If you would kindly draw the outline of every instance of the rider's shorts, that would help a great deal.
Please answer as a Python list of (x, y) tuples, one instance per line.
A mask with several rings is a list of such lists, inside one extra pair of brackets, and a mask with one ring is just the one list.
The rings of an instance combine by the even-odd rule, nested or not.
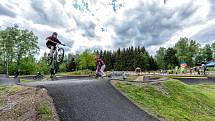
[(48, 41), (47, 42), (46, 44), (49, 49), (51, 49), (50, 45), (51, 46), (54, 46), (54, 51), (56, 48), (56, 44), (52, 42)]

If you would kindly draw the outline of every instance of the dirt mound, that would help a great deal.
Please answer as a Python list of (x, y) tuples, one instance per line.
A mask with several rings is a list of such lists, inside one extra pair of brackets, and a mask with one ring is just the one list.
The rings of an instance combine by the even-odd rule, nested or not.
[(28, 87), (24, 87), (18, 86), (18, 88), (22, 87), (20, 88), (22, 89), (12, 93), (2, 94), (0, 95), (0, 99), (4, 102), (1, 106), (0, 104), (0, 119), (4, 121), (9, 121), (13, 120), (22, 121), (39, 121), (43, 119), (42, 115), (39, 108), (41, 104), (41, 103), (46, 102), (48, 106), (50, 106), (51, 113), (50, 116), (52, 117), (47, 117), (52, 121), (59, 121), (58, 116), (52, 103), (53, 102), (51, 98), (48, 95), (46, 90), (44, 89), (32, 88)]

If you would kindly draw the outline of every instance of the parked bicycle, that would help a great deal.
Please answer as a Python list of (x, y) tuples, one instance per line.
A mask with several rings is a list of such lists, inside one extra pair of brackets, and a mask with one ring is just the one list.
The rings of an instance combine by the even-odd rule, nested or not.
[(34, 80), (42, 80), (44, 78), (42, 74), (39, 72), (38, 72), (36, 76), (33, 77)]

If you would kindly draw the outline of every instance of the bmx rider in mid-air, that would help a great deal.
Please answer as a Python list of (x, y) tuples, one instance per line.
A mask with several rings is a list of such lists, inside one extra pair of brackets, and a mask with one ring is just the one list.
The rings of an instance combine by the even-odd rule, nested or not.
[[(63, 44), (58, 40), (57, 36), (58, 36), (57, 32), (53, 32), (53, 34), (45, 39), (47, 40), (46, 44), (47, 46), (50, 50), (50, 52), (48, 56), (47, 61), (50, 59), (53, 59), (53, 53), (55, 52), (57, 44), (61, 44), (61, 45), (65, 46), (65, 44)], [(51, 78), (55, 75), (56, 71), (55, 68), (51, 68)]]

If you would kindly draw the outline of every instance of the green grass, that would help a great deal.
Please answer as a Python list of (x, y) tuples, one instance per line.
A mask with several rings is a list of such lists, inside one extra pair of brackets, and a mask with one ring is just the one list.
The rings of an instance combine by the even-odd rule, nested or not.
[(12, 95), (19, 91), (23, 89), (21, 86), (13, 85), (0, 85), (0, 96), (8, 95)]
[[(137, 79), (139, 77), (137, 76), (126, 76), (125, 81), (133, 81)], [(120, 79), (123, 80), (123, 79), (124, 78)]]
[(158, 78), (156, 79), (165, 77), (177, 79), (182, 78), (196, 78), (207, 79), (207, 77), (202, 75), (186, 75), (188, 76), (182, 75), (165, 75), (161, 76), (150, 76), (150, 78)]
[(151, 85), (149, 84), (144, 86), (140, 86), (128, 84), (120, 82), (116, 83), (116, 87), (124, 93), (132, 100), (135, 102), (146, 111), (160, 118), (171, 121), (215, 121), (215, 85), (188, 85), (178, 81), (169, 80), (162, 83), (158, 85)]
[(86, 70), (78, 70), (80, 71), (69, 72), (59, 73), (56, 75), (62, 75), (69, 76), (76, 75), (74, 76), (85, 75), (91, 75), (96, 73), (94, 71)]
[(131, 80), (132, 81), (137, 79), (139, 77), (137, 76), (131, 76), (127, 77), (127, 80)]
[(35, 81), (31, 80), (21, 79), (20, 82), (22, 83), (26, 83), (33, 82)]
[(41, 102), (38, 109), (40, 116), (41, 116), (41, 120), (44, 121), (50, 121), (51, 120), (51, 116), (52, 114), (50, 106), (48, 102), (44, 101), (45, 102)]

